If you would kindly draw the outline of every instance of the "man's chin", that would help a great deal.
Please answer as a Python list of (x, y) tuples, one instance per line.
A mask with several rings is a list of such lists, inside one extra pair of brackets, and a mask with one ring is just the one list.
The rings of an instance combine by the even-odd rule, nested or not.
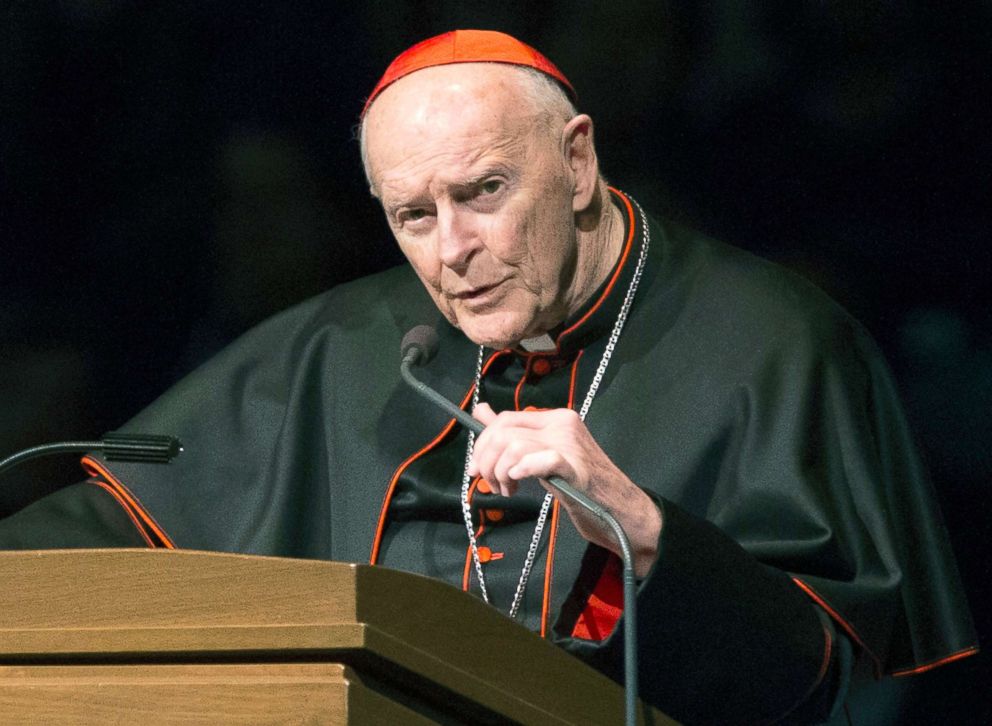
[(460, 315), (455, 324), (469, 340), (479, 345), (494, 349), (501, 349), (514, 347), (522, 339), (527, 337), (526, 333), (527, 327), (517, 317), (499, 313), (484, 315)]

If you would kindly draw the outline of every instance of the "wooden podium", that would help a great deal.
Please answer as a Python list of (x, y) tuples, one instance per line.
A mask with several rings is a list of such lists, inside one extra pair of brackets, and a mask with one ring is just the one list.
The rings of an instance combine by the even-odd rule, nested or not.
[[(623, 691), (618, 685), (475, 599), (444, 584), (420, 576), (361, 565), (188, 551), (112, 550), (0, 551), (0, 721), (4, 724), (250, 724), (438, 723), (615, 724), (623, 722)], [(674, 724), (660, 712), (645, 708), (642, 723)]]

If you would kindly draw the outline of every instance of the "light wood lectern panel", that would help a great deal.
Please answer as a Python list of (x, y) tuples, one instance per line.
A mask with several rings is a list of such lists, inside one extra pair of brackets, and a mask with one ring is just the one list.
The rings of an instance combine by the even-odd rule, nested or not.
[[(623, 696), (621, 687), (477, 600), (440, 582), (383, 568), (327, 562), (187, 551), (113, 550), (54, 550), (30, 552), (0, 552), (0, 723), (63, 724), (151, 723), (162, 724), (289, 723), (449, 723), (610, 724), (623, 722)], [(653, 710), (644, 723), (675, 723)]]

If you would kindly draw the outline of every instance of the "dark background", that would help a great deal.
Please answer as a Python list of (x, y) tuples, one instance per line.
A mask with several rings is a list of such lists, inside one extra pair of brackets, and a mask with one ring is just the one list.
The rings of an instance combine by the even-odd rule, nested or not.
[[(986, 290), (990, 271), (990, 2), (906, 3), (714, 0), (707, 3), (562, 2), (522, 3), (398, 2), (336, 9), (327, 1), (239, 2), (100, 0), (8, 2), (0, 16), (0, 455), (43, 441), (94, 436), (120, 425), (187, 371), (253, 323), (333, 284), (401, 261), (362, 177), (353, 129), (364, 98), (394, 54), (416, 41), (454, 27), (496, 28), (512, 33), (548, 54), (570, 78), (596, 124), (603, 173), (657, 214), (666, 214), (800, 271), (833, 295), (873, 332), (893, 366), (937, 488), (981, 633), (992, 635), (985, 603), (990, 591), (992, 348)], [(943, 716), (950, 723), (992, 723), (990, 666), (983, 654), (924, 676), (902, 719), (922, 723)], [(78, 467), (72, 460), (32, 464), (9, 476), (0, 494), (0, 513), (13, 511), (47, 490), (78, 479)]]

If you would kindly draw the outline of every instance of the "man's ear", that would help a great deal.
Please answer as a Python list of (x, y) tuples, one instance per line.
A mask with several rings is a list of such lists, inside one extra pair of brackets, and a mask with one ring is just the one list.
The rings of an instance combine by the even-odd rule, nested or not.
[(571, 170), (574, 182), (573, 193), (573, 212), (580, 214), (586, 212), (595, 201), (598, 188), (599, 171), (593, 138), (593, 121), (587, 114), (580, 114), (569, 121), (563, 129), (562, 138), (566, 162)]

